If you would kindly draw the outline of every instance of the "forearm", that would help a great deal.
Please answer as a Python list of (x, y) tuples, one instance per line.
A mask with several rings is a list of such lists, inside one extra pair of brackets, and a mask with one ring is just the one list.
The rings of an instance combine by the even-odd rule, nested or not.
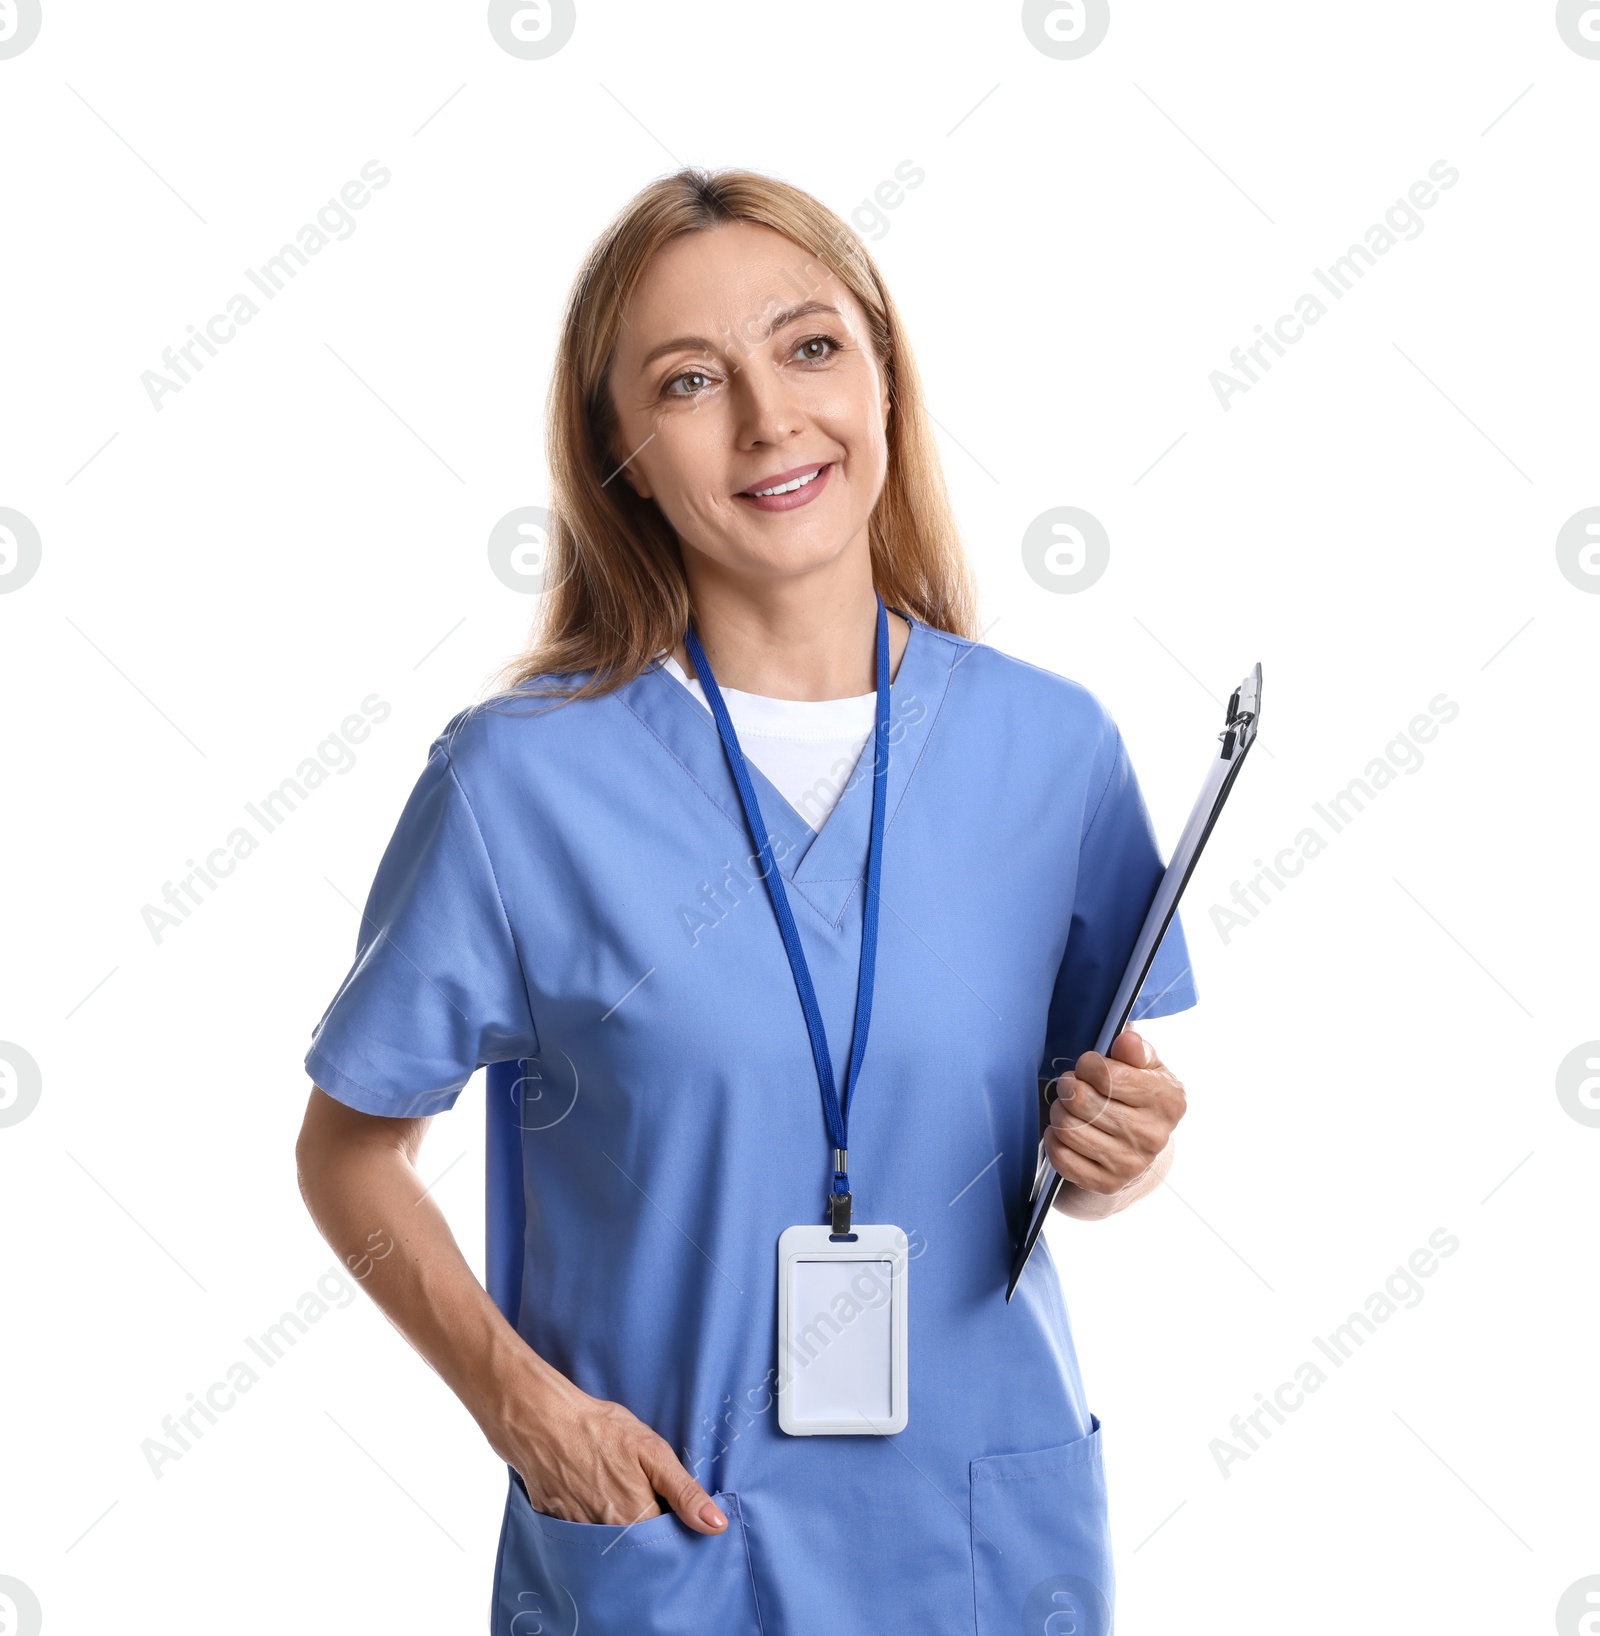
[(1099, 1220), (1120, 1212), (1155, 1190), (1170, 1172), (1175, 1150), (1175, 1135), (1168, 1139), (1166, 1146), (1146, 1170), (1115, 1192), (1107, 1194), (1093, 1192), (1063, 1178), (1054, 1203), (1054, 1208), (1067, 1216), (1081, 1220)]
[(524, 1403), (568, 1383), (524, 1342), (499, 1311), (466, 1262), (441, 1210), (426, 1190), (402, 1142), (371, 1137), (320, 1142), (303, 1136), (296, 1154), (302, 1195), (320, 1232), (395, 1327), (462, 1401), (493, 1443), (514, 1399)]
[(317, 1087), (313, 1090), (296, 1150), (300, 1191), (320, 1231), (388, 1318), (463, 1402), (496, 1453), (519, 1474), (534, 1509), (571, 1522), (630, 1523), (669, 1507), (693, 1530), (710, 1535), (727, 1528), (727, 1519), (661, 1436), (620, 1403), (593, 1397), (536, 1354), (499, 1311), (462, 1256), (443, 1214), (416, 1173), (415, 1163), (429, 1120), (422, 1117), (386, 1118), (353, 1110)]

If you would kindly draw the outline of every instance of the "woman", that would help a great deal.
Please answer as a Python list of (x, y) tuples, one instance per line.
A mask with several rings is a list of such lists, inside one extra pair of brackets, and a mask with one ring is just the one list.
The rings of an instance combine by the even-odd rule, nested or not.
[[(946, 1631), (1109, 1630), (1113, 1584), (1098, 1423), (1086, 1407), (1058, 1278), (1041, 1248), (1008, 1306), (1003, 1290), (1034, 1174), (1045, 1080), (1060, 1074), (1043, 1131), (1067, 1214), (1103, 1217), (1152, 1189), (1166, 1171), (1183, 1088), (1136, 1032), (1089, 1052), (1162, 863), (1118, 729), (1088, 689), (976, 644), (970, 590), (909, 348), (894, 306), (861, 243), (810, 195), (755, 173), (684, 171), (645, 188), (593, 248), (566, 311), (548, 412), (554, 519), (542, 632), (501, 693), (454, 718), (437, 740), (378, 870), (351, 970), (319, 1024), (305, 1066), (315, 1082), (298, 1150), (302, 1189), (321, 1230), (346, 1258), (365, 1258), (375, 1227), (396, 1243), (365, 1277), (367, 1290), (467, 1406), (510, 1471), (493, 1606), (493, 1631), (754, 1633)], [(776, 1333), (779, 1236), (798, 1223), (838, 1230), (839, 1213), (903, 1229), (908, 1249), (908, 1417), (903, 1431), (803, 1436), (786, 1433)], [(518, 1060), (525, 1230), (513, 1324), (474, 1278), (413, 1166), (425, 1129), (480, 1065)], [(1181, 926), (1171, 925), (1134, 1017), (1195, 1003)]]

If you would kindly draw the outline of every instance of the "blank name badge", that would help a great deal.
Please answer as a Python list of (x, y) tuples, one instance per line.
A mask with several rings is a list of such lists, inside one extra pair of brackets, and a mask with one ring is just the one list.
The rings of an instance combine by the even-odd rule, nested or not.
[(907, 1425), (907, 1290), (908, 1250), (905, 1232), (892, 1225), (858, 1224), (846, 1241), (835, 1241), (827, 1224), (791, 1226), (779, 1236), (778, 1313), (779, 1425), (790, 1435), (893, 1434)]

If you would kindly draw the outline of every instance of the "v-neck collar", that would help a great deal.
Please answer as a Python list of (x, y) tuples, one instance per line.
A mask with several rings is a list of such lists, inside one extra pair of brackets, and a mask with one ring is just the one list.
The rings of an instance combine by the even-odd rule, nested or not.
[[(778, 866), (790, 888), (836, 931), (854, 891), (864, 880), (870, 830), (873, 748), (870, 738), (821, 832), (814, 831), (753, 762), (749, 764), (750, 777), (775, 848), (785, 848)], [(741, 856), (753, 852), (739, 798), (713, 716), (668, 672), (658, 665), (617, 691), (615, 696), (662, 745), (738, 835)], [(953, 646), (898, 609), (912, 627), (890, 693), (890, 744), (885, 819), (888, 834), (944, 699), (953, 663)]]

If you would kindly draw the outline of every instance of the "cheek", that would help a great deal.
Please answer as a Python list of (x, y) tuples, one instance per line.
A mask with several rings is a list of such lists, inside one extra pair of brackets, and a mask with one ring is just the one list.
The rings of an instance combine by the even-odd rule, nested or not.
[(828, 439), (844, 450), (848, 464), (847, 480), (852, 488), (875, 488), (880, 485), (887, 470), (888, 454), (886, 433), (877, 404), (864, 404), (856, 397), (840, 393), (811, 407), (810, 420)]
[(886, 472), (888, 461), (888, 442), (881, 401), (875, 398), (856, 411), (852, 446), (857, 455), (859, 465), (880, 480)]
[(726, 461), (722, 436), (713, 411), (681, 411), (661, 417), (646, 434), (651, 440), (641, 455), (647, 461), (651, 484), (664, 506), (679, 509), (701, 509), (718, 494), (726, 479)]

